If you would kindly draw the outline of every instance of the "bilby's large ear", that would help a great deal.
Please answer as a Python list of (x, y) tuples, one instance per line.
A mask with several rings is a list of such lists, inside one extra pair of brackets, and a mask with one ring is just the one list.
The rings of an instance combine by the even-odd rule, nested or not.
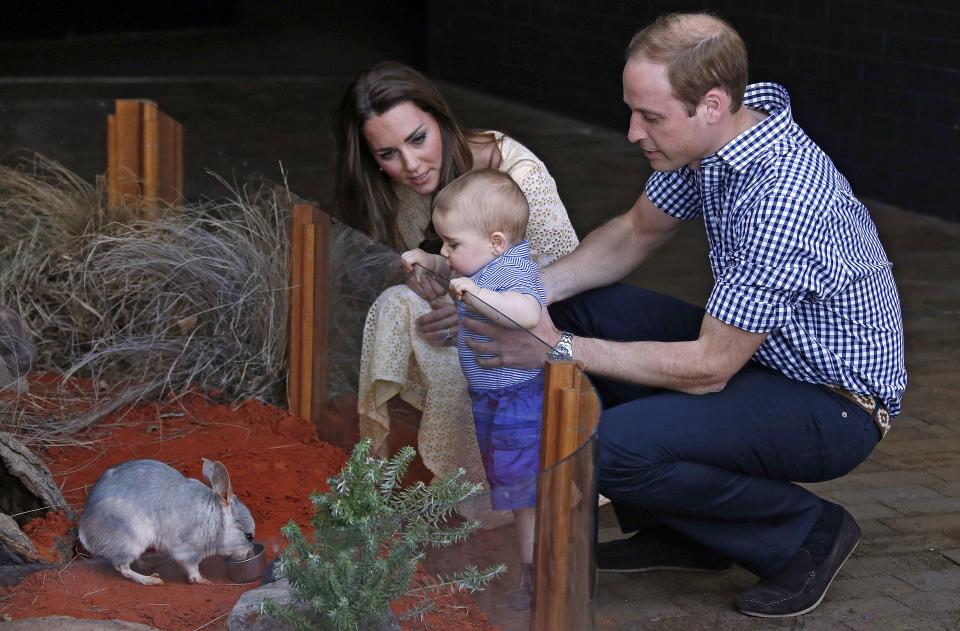
[(203, 475), (211, 487), (220, 497), (225, 504), (230, 505), (233, 495), (232, 488), (228, 472), (222, 463), (218, 461), (213, 461), (203, 458), (203, 464), (202, 471)]

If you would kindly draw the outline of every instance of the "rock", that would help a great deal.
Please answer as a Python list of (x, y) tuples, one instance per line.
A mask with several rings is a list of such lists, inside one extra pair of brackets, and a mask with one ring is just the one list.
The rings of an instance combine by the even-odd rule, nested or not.
[(22, 564), (18, 565), (8, 564), (4, 564), (0, 565), (0, 587), (10, 587), (14, 586), (22, 580), (34, 573), (43, 570), (47, 570), (62, 567), (64, 564), (42, 563), (35, 564)]
[(9, 388), (14, 388), (20, 395), (27, 391), (26, 376), (30, 370), (36, 358), (36, 352), (25, 325), (17, 312), (4, 305), (0, 305), (0, 391)]
[[(282, 579), (247, 592), (243, 594), (234, 607), (228, 619), (228, 631), (288, 631), (292, 628), (268, 616), (259, 614), (263, 601), (268, 598), (280, 603), (290, 603), (293, 599), (288, 579)], [(400, 625), (396, 618), (391, 615), (386, 619), (368, 623), (360, 626), (361, 631), (400, 631)]]
[(0, 564), (27, 564), (40, 563), (44, 561), (37, 552), (28, 536), (21, 531), (15, 520), (5, 513), (0, 513)]
[(0, 431), (0, 486), (4, 491), (0, 496), (0, 511), (10, 515), (25, 514), (14, 517), (20, 525), (44, 513), (35, 509), (62, 509), (69, 520), (76, 519), (72, 509), (68, 506), (45, 464), (31, 451), (11, 435)]
[(229, 616), (227, 625), (228, 631), (285, 631), (291, 628), (274, 619), (264, 615), (259, 614), (261, 605), (265, 599), (270, 599), (280, 603), (289, 603), (292, 599), (289, 583), (286, 578), (276, 582), (245, 592), (236, 603)]
[(105, 620), (83, 619), (66, 616), (53, 616), (41, 618), (31, 618), (0, 623), (0, 627), (5, 631), (158, 631), (155, 627), (119, 620)]

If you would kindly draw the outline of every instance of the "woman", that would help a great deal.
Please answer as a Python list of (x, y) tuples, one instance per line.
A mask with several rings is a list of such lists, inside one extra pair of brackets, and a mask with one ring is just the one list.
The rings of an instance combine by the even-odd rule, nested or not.
[[(498, 131), (462, 131), (436, 87), (419, 72), (395, 62), (383, 62), (358, 76), (344, 95), (336, 116), (337, 165), (338, 171), (336, 197), (339, 213), (349, 223), (399, 251), (420, 247), (436, 253), (440, 246), (430, 222), (430, 205), (434, 194), (461, 174), (476, 168), (493, 167), (510, 174), (527, 197), (530, 210), (527, 235), (533, 259), (542, 267), (573, 250), (579, 244), (552, 178), (541, 161), (525, 147)], [(387, 289), (372, 306), (365, 322), (358, 393), (361, 435), (373, 437), (375, 451), (383, 453), (390, 424), (387, 402), (396, 395), (422, 411), (417, 450), (428, 469), (439, 477), (464, 467), (471, 481), (484, 481), (472, 420), (470, 402), (454, 345), (458, 328), (455, 307), (442, 286), (424, 273), (418, 283), (412, 274), (406, 284)], [(491, 526), (504, 516), (484, 514), (490, 503), (484, 496), (463, 512)]]

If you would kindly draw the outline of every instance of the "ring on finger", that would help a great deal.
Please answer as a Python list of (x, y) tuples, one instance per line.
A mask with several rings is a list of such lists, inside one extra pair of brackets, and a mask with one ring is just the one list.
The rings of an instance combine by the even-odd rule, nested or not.
[(444, 328), (442, 332), (443, 338), (444, 343), (451, 341), (455, 336), (449, 328)]

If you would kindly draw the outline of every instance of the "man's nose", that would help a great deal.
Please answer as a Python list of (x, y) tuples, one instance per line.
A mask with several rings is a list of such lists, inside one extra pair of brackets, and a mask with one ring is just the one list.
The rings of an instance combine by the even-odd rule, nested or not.
[(627, 137), (628, 141), (632, 143), (636, 143), (646, 138), (646, 134), (642, 125), (637, 121), (637, 117), (635, 115), (630, 118)]

